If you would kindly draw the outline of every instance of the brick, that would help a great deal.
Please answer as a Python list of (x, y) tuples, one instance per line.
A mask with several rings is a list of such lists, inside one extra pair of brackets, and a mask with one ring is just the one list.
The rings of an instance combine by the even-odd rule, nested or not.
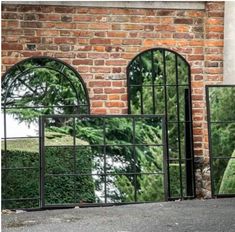
[(90, 53), (89, 52), (88, 57), (94, 59), (99, 59), (103, 58), (104, 59), (108, 59), (109, 57), (110, 56), (106, 53)]
[(95, 31), (94, 36), (99, 37), (106, 37), (106, 32), (96, 32)]
[(92, 16), (88, 15), (77, 15), (73, 16), (73, 21), (86, 22), (90, 22), (92, 20)]
[(174, 20), (174, 24), (193, 24), (193, 19), (191, 18), (175, 18)]
[(65, 7), (55, 7), (55, 12), (58, 13), (75, 13), (75, 8), (73, 7), (63, 6)]
[(193, 39), (194, 35), (191, 33), (174, 33), (173, 36), (173, 38), (180, 39)]
[[(93, 88), (93, 90), (95, 94), (100, 94), (104, 92), (104, 89), (102, 88)], [(96, 97), (98, 97), (97, 95)], [(99, 95), (99, 96), (100, 96), (101, 95)], [(106, 95), (105, 94), (105, 96), (106, 96)], [(104, 100), (105, 100), (105, 99), (104, 98)]]
[[(99, 94), (100, 92), (98, 91), (99, 92), (95, 91), (94, 93), (98, 93), (99, 95), (95, 95), (90, 99), (93, 100), (107, 100), (107, 95), (101, 95)], [(103, 93), (103, 89), (100, 89), (101, 91), (101, 93)], [(96, 90), (98, 90), (97, 87)]]
[(80, 59), (76, 59), (75, 61), (74, 59), (72, 63), (75, 65), (93, 65), (93, 60)]
[(92, 107), (91, 112), (91, 114), (99, 115), (102, 114), (106, 114), (106, 108), (95, 108), (93, 109)]
[(126, 32), (118, 31), (109, 31), (111, 32), (107, 32), (107, 36), (110, 37), (121, 37), (125, 38), (127, 35), (127, 33)]
[(126, 60), (107, 60), (106, 63), (106, 65), (111, 66), (122, 66), (127, 64)]
[(26, 28), (24, 27), (29, 28), (41, 28), (43, 24), (41, 23), (43, 22), (33, 22), (29, 21), (31, 22), (21, 22), (21, 27)]
[(124, 30), (143, 30), (144, 28), (144, 26), (139, 24), (124, 24), (123, 27)]
[(109, 13), (109, 9), (107, 8), (91, 8), (89, 12), (91, 14), (105, 14), (105, 15)]
[(104, 62), (105, 64), (104, 60), (95, 60), (94, 63), (95, 66), (104, 66)]
[(160, 10), (158, 11), (157, 12), (157, 16), (174, 16), (176, 12), (177, 11), (171, 10)]
[(111, 82), (109, 81), (90, 81), (89, 83), (89, 87), (110, 87), (111, 86)]
[(76, 42), (76, 38), (65, 38), (57, 37), (59, 38), (55, 38), (54, 41), (56, 44), (75, 44)]
[(104, 91), (106, 94), (110, 94), (121, 93), (125, 93), (125, 88), (105, 88)]
[(98, 23), (93, 23), (89, 24), (89, 29), (98, 30), (109, 30), (110, 28), (110, 24)]
[(120, 100), (120, 96), (116, 94), (112, 95), (108, 95), (108, 100)]
[(93, 44), (97, 44), (95, 45), (100, 44), (111, 44), (111, 40), (109, 39), (93, 38), (95, 39), (90, 39), (90, 43)]
[(111, 72), (111, 68), (107, 67), (91, 67), (91, 73), (110, 73)]
[(23, 50), (23, 45), (22, 44), (8, 43), (2, 43), (2, 50)]
[(106, 102), (105, 105), (107, 107), (124, 107), (125, 106), (124, 102), (116, 101), (112, 101), (110, 102)]
[(92, 107), (103, 107), (104, 104), (103, 103), (105, 102), (101, 101), (92, 101), (91, 104)]
[(71, 22), (72, 20), (72, 16), (64, 15), (62, 16), (61, 17), (61, 21), (64, 22)]
[(224, 19), (218, 18), (210, 18), (207, 20), (207, 24), (212, 25), (223, 25), (224, 23)]

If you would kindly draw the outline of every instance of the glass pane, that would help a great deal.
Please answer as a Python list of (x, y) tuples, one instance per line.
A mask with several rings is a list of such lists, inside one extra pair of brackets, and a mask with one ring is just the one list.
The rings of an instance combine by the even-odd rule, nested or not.
[[(189, 116), (190, 114), (188, 111), (186, 116), (186, 102), (187, 101), (188, 101), (187, 104), (189, 104), (189, 91), (188, 87), (180, 86), (178, 87), (179, 101), (179, 120), (182, 122), (187, 120), (185, 119), (189, 119), (190, 120)], [(191, 110), (189, 109), (187, 109), (187, 110)]]
[(164, 87), (156, 87), (155, 85), (154, 89), (155, 93), (155, 114), (165, 114), (165, 96)]
[(38, 139), (34, 139), (26, 138), (28, 139), (8, 140), (7, 141), (7, 150), (3, 152), (2, 153), (2, 167), (9, 167), (13, 168), (20, 167), (34, 167), (39, 168), (39, 148)]
[(114, 117), (116, 118), (106, 118), (105, 121), (105, 136), (106, 144), (123, 144), (121, 145), (128, 144), (132, 144), (133, 140), (133, 120), (128, 118)]
[(134, 171), (134, 157), (133, 146), (119, 146), (115, 145), (117, 146), (107, 146), (106, 149), (106, 170), (108, 174), (114, 174), (133, 173)]
[(184, 84), (188, 85), (189, 83), (189, 68), (186, 62), (179, 56), (177, 56), (178, 68), (178, 84), (184, 85)]
[(213, 181), (214, 193), (217, 194), (234, 194), (235, 192), (235, 183), (234, 178), (235, 180), (235, 174), (234, 170), (235, 166), (235, 151), (231, 159), (213, 159), (212, 162), (212, 168)]
[(169, 185), (170, 193), (170, 197), (174, 198), (175, 197), (181, 197), (180, 188), (181, 190), (180, 177), (180, 166), (178, 161), (170, 161), (169, 166), (169, 173), (170, 181)]
[(104, 185), (105, 180), (104, 176), (94, 175), (83, 175), (81, 176), (76, 176), (75, 179), (76, 188), (75, 186), (76, 196), (76, 202), (79, 203), (105, 203), (105, 183)]
[(154, 84), (157, 85), (163, 85), (164, 83), (164, 70), (163, 55), (161, 51), (159, 50), (155, 50), (154, 52), (153, 50), (154, 62)]
[(176, 55), (174, 53), (167, 51), (165, 52), (166, 66), (166, 83), (169, 85), (176, 85)]
[(153, 89), (152, 87), (148, 87), (144, 86), (142, 87), (143, 101), (143, 114), (154, 114), (153, 108), (155, 99), (153, 101)]
[(138, 146), (134, 149), (136, 149), (136, 172), (141, 173), (148, 173), (152, 174), (156, 173), (160, 173), (164, 172), (163, 167), (163, 146)]
[(163, 175), (153, 175), (147, 174), (149, 175), (142, 174), (141, 175), (137, 175), (137, 181), (138, 185), (137, 194), (137, 201), (140, 202), (144, 202), (163, 201), (164, 199), (164, 179)]
[(235, 119), (235, 100), (234, 102), (235, 96), (235, 86), (227, 87), (228, 86), (222, 87), (223, 86), (219, 87), (210, 87), (209, 89), (209, 93), (210, 113), (210, 120), (213, 121), (223, 121), (221, 122), (228, 121), (234, 121)]
[(131, 111), (131, 114), (141, 114), (141, 101), (142, 87), (140, 86), (131, 86), (130, 89), (130, 94), (129, 98)]
[(27, 109), (10, 109), (6, 110), (6, 136), (7, 138), (16, 137), (32, 137), (39, 136), (38, 119), (39, 118), (33, 118), (29, 119), (25, 118), (29, 116), (25, 116), (27, 115), (28, 111)]
[(231, 157), (232, 154), (235, 149), (235, 122), (233, 123), (212, 123), (211, 126), (211, 136), (210, 140), (211, 144), (211, 152), (213, 157), (223, 157), (227, 158)]
[(168, 121), (178, 121), (177, 110), (177, 95), (176, 90), (177, 92), (177, 87), (175, 86), (171, 87), (167, 87), (167, 107)]
[[(39, 170), (30, 169), (22, 169), (18, 170), (14, 169), (15, 170), (2, 170), (2, 199), (10, 199), (31, 198), (38, 198), (39, 196)], [(14, 203), (16, 202), (12, 202), (12, 207), (14, 207)], [(30, 204), (29, 207), (31, 207)]]
[(115, 175), (111, 176), (107, 176), (107, 199), (107, 203), (122, 203), (135, 202), (135, 180), (134, 175)]
[(227, 165), (222, 178), (219, 190), (219, 194), (235, 194), (235, 152), (233, 152), (232, 159), (230, 159)]
[(45, 158), (45, 173), (48, 174), (65, 174), (74, 173), (75, 159), (75, 152), (73, 148), (63, 147), (45, 147), (45, 154), (44, 152)]
[(144, 144), (161, 145), (163, 142), (163, 136), (162, 131), (163, 133), (162, 123), (162, 119), (157, 117), (158, 118), (154, 118), (148, 117), (150, 118), (141, 118), (135, 119), (135, 143), (138, 144)]
[(168, 123), (168, 140), (169, 154), (170, 158), (178, 158), (179, 154), (179, 142), (178, 127), (178, 123)]
[(140, 63), (142, 79), (142, 85), (146, 85), (147, 84), (151, 85), (152, 83), (153, 78), (152, 77), (152, 52), (150, 51), (148, 52), (142, 53), (140, 56)]
[(47, 205), (60, 204), (64, 204), (75, 203), (75, 177), (73, 176), (63, 175), (65, 176), (45, 176), (45, 204)]
[(131, 64), (129, 67), (129, 73), (128, 73), (129, 75), (130, 85), (141, 85), (142, 83), (142, 79), (140, 65), (140, 57), (138, 56)]
[(45, 127), (44, 140), (45, 146), (58, 146), (75, 145), (77, 141), (74, 137), (74, 132), (75, 134), (74, 127), (74, 119), (69, 117), (61, 117), (57, 117), (47, 118), (44, 122)]
[(93, 147), (89, 146), (80, 146), (76, 147), (76, 158), (75, 156), (76, 164), (76, 173), (79, 174), (84, 174), (88, 175), (95, 174), (103, 174), (104, 172), (104, 147), (94, 146)]
[(97, 117), (97, 118), (90, 117), (85, 117), (83, 118), (75, 118), (76, 138), (76, 145), (100, 145), (104, 144), (104, 123), (102, 118)]

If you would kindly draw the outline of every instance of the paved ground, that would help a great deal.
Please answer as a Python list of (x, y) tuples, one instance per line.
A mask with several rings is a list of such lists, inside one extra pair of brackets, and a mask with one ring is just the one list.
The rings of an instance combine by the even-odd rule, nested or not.
[(192, 200), (177, 202), (167, 202), (161, 203), (132, 205), (97, 208), (80, 208), (61, 210), (56, 210), (33, 212), (14, 213), (8, 215), (2, 214), (2, 231), (5, 232), (88, 232), (163, 232), (167, 231), (180, 232), (235, 232), (235, 198), (230, 199), (202, 200)]

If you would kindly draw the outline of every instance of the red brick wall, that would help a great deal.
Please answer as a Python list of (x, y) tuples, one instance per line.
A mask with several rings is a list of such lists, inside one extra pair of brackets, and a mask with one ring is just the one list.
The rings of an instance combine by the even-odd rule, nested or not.
[(3, 5), (2, 10), (2, 69), (3, 73), (10, 67), (21, 60), (33, 56), (49, 56), (58, 58), (72, 65), (80, 73), (88, 88), (91, 102), (91, 113), (96, 114), (127, 114), (126, 67), (133, 57), (142, 51), (151, 48), (158, 47), (169, 48), (184, 56), (191, 66), (192, 93), (193, 105), (194, 146), (196, 161), (198, 163), (196, 172), (198, 196), (209, 194), (210, 188), (208, 165), (208, 143), (205, 100), (205, 84), (222, 82), (223, 78), (223, 22), (224, 2), (206, 2), (206, 10), (140, 9), (103, 8), (47, 6), (13, 5)]

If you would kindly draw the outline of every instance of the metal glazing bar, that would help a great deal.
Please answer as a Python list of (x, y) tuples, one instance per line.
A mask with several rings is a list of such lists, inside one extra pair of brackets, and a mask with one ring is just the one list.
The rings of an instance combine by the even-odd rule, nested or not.
[(167, 91), (166, 82), (167, 84), (166, 77), (166, 63), (165, 50), (160, 50), (161, 54), (162, 52), (163, 60), (163, 74), (164, 90), (164, 94), (165, 112), (165, 129), (167, 133), (166, 134), (166, 149), (167, 167), (168, 185), (168, 197), (170, 197), (171, 193), (170, 173), (169, 164), (169, 148), (168, 139), (169, 141), (168, 134), (168, 120), (167, 103), (167, 99), (168, 101), (167, 95)]
[(124, 175), (163, 175), (166, 173), (162, 172), (122, 172), (118, 173), (106, 172), (107, 173), (86, 174), (88, 173), (83, 174), (79, 173), (75, 174), (71, 173), (66, 173), (62, 174), (60, 173), (56, 174), (56, 173), (51, 174), (53, 173), (48, 173), (45, 175), (46, 177), (59, 176), (79, 176), (77, 177), (84, 176), (104, 176), (104, 177), (108, 175), (113, 176), (122, 175), (126, 176)]
[(55, 107), (59, 108), (74, 107), (79, 107), (77, 106), (82, 107), (80, 106), (84, 107), (88, 107), (88, 105), (86, 104), (81, 104), (77, 105), (58, 105), (42, 106), (14, 106), (12, 107), (4, 106), (0, 108), (5, 109), (3, 108), (8, 109), (38, 109), (53, 108), (57, 108)]
[[(153, 146), (160, 147), (165, 145), (163, 144), (119, 144), (115, 143), (117, 144), (105, 144), (106, 147), (119, 146), (119, 147), (134, 146)], [(76, 145), (76, 148), (83, 147), (97, 147), (105, 145), (103, 144), (93, 144), (89, 145), (89, 144), (87, 145)], [(46, 145), (47, 148), (52, 147), (66, 147), (70, 148), (68, 147), (72, 148), (75, 146), (72, 145)]]
[(211, 116), (210, 112), (210, 108), (209, 93), (209, 89), (207, 85), (206, 87), (206, 100), (207, 116), (208, 134), (209, 150), (210, 162), (210, 166), (211, 174), (210, 172), (211, 188), (211, 192), (212, 196), (215, 196), (215, 192), (214, 188), (215, 188), (213, 176), (214, 176), (214, 171), (212, 165), (212, 161), (213, 157), (212, 152), (211, 135), (211, 131), (210, 114)]
[[(137, 178), (136, 174), (134, 174), (134, 199), (136, 203), (137, 201)], [(133, 146), (134, 166), (133, 164), (134, 169), (134, 173), (137, 173), (136, 172), (136, 168), (138, 160), (136, 156), (136, 149), (135, 145)], [(133, 133), (133, 138), (132, 140), (133, 144), (135, 144), (135, 130), (136, 125), (134, 117), (132, 121)]]
[(0, 169), (3, 171), (18, 170), (39, 170), (39, 168), (37, 167), (9, 167), (5, 168)]
[(106, 157), (107, 159), (106, 154), (106, 122), (107, 121), (103, 120), (103, 125), (102, 123), (103, 129), (103, 141), (104, 147), (103, 145), (104, 153), (104, 185), (105, 199), (105, 203), (107, 203), (107, 177), (106, 162)]
[(40, 193), (41, 198), (40, 205), (41, 208), (45, 207), (45, 174), (46, 176), (45, 169), (45, 164), (46, 166), (45, 159), (45, 136), (44, 138), (45, 132), (44, 128), (45, 126), (45, 118), (41, 117), (40, 118), (40, 122), (41, 120), (40, 127), (41, 125), (40, 134), (40, 152), (41, 170), (40, 174), (41, 173)]
[(33, 200), (40, 200), (40, 198), (13, 198), (11, 199), (2, 199), (2, 201), (20, 201)]
[(140, 54), (139, 58), (140, 66), (140, 71), (141, 85), (141, 97), (140, 102), (141, 100), (140, 104), (141, 102), (141, 114), (144, 114), (143, 99), (143, 74), (142, 76), (143, 70), (143, 64), (142, 57)]
[(155, 106), (156, 108), (156, 104), (155, 100), (156, 102), (155, 95), (155, 85), (154, 87), (155, 76), (156, 74), (154, 68), (154, 57), (153, 50), (151, 50), (151, 56), (152, 72), (152, 92), (153, 108), (153, 112), (151, 113), (155, 114), (156, 113), (156, 109)]
[[(129, 85), (132, 87), (141, 87), (139, 86), (148, 87), (153, 87), (151, 86), (158, 87), (162, 87), (166, 86), (169, 87), (167, 86), (172, 87), (176, 86), (178, 85), (172, 84), (165, 84), (167, 85), (161, 84), (144, 84), (142, 85), (134, 84)], [(181, 87), (187, 87), (190, 85), (186, 84), (179, 84), (178, 86)]]
[[(73, 170), (75, 175), (76, 172), (76, 135), (75, 122), (75, 118), (73, 118), (73, 133), (72, 131), (73, 135)], [(74, 184), (73, 188), (74, 186), (73, 192), (74, 190), (74, 202), (76, 202), (76, 177), (74, 177)]]
[[(182, 175), (182, 166), (181, 161), (182, 163), (181, 156), (181, 146), (180, 129), (180, 125), (181, 124), (177, 123), (178, 142), (179, 154), (179, 167), (180, 183), (180, 194), (182, 199), (183, 197), (183, 192)], [(177, 107), (177, 121), (181, 120), (180, 119), (179, 101), (179, 94), (178, 81), (179, 83), (178, 76), (178, 61), (176, 53), (175, 56), (175, 62), (176, 78), (176, 91)]]

